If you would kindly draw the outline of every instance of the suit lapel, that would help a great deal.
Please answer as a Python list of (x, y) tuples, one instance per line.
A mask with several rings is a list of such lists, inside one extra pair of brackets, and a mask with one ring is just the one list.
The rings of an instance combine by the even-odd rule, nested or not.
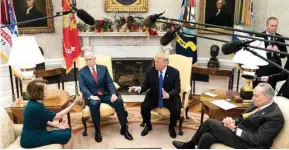
[(167, 69), (165, 73), (164, 78), (163, 87), (165, 84), (166, 83), (167, 83), (169, 78), (170, 70), (170, 69), (167, 65)]
[(259, 117), (265, 115), (270, 112), (273, 111), (276, 106), (277, 105), (273, 102), (271, 105), (261, 110), (250, 116), (251, 117), (252, 115), (252, 118), (257, 117)]

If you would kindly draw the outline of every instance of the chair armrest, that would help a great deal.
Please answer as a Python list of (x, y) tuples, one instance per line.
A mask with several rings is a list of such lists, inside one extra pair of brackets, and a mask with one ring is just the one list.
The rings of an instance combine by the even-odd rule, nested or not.
[(14, 132), (16, 137), (21, 136), (23, 125), (24, 124), (13, 124), (13, 126)]

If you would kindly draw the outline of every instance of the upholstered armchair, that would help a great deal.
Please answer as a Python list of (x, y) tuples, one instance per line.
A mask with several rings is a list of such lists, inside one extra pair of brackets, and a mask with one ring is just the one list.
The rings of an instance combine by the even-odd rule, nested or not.
[[(274, 98), (274, 100), (278, 105), (283, 114), (285, 121), (283, 129), (280, 132), (275, 139), (274, 138), (273, 145), (270, 147), (273, 149), (289, 149), (289, 113), (289, 108), (288, 110), (289, 103), (289, 99), (283, 98), (285, 97), (278, 96)], [(214, 144), (210, 147), (213, 149), (231, 149), (231, 147), (229, 147), (223, 144)]]
[[(110, 75), (112, 79), (113, 80), (112, 63), (111, 58), (110, 56), (96, 55), (95, 54), (97, 64), (106, 66)], [(82, 104), (82, 122), (84, 127), (83, 136), (87, 136), (87, 126), (86, 122), (89, 120), (90, 116), (90, 110), (88, 106), (87, 106), (84, 101)], [(109, 105), (105, 103), (101, 103), (100, 108), (100, 116), (103, 118), (108, 117), (114, 114), (116, 110)], [(86, 66), (86, 63), (84, 58), (82, 57), (80, 57), (77, 62), (78, 68), (79, 70), (85, 66)], [(115, 87), (118, 91), (120, 88), (120, 86), (116, 83), (114, 82)], [(120, 95), (118, 94), (118, 96), (122, 96)]]
[[(1, 114), (0, 117), (0, 133), (1, 131), (0, 137), (1, 143), (0, 148), (3, 149), (23, 149), (20, 145), (20, 138), (22, 130), (23, 125), (21, 124), (14, 124), (10, 119), (6, 111), (3, 107), (0, 107)], [(41, 147), (37, 147), (37, 149), (61, 149), (63, 148), (61, 144), (53, 144), (44, 146)]]
[[(184, 119), (186, 108), (188, 107), (189, 101), (189, 96), (191, 88), (190, 84), (191, 82), (191, 74), (192, 62), (192, 58), (176, 54), (171, 54), (173, 55), (169, 55), (169, 65), (175, 68), (180, 72), (181, 87), (180, 98), (181, 96), (182, 105), (181, 112), (179, 120), (179, 130), (178, 134), (181, 135), (183, 135), (182, 126)], [(165, 117), (169, 117), (170, 115), (170, 113), (168, 109), (164, 107), (162, 108), (156, 108), (152, 110), (160, 115)], [(142, 125), (143, 127), (143, 122)]]

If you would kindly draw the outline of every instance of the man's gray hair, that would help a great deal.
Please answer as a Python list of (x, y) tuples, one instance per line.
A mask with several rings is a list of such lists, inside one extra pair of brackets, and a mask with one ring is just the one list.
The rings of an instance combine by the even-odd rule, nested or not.
[(267, 83), (260, 83), (259, 82), (258, 87), (260, 87), (264, 90), (263, 93), (266, 97), (268, 97), (272, 100), (274, 98), (275, 94), (275, 92), (271, 85)]
[(159, 59), (163, 59), (164, 61), (169, 62), (169, 55), (166, 54), (162, 51), (158, 52), (155, 56), (155, 58)]
[(84, 57), (95, 57), (95, 54), (94, 53), (90, 51), (87, 51), (84, 53)]

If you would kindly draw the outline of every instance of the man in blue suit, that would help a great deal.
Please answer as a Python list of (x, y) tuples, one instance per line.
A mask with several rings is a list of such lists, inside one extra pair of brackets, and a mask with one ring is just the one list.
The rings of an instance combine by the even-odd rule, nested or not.
[(131, 140), (133, 139), (132, 135), (129, 133), (127, 123), (127, 116), (124, 107), (122, 99), (116, 95), (117, 93), (112, 80), (106, 67), (101, 65), (96, 65), (96, 59), (94, 53), (88, 52), (84, 57), (87, 65), (79, 71), (79, 82), (80, 90), (82, 93), (87, 105), (89, 106), (93, 122), (95, 129), (95, 139), (97, 142), (101, 142), (102, 138), (100, 130), (100, 107), (101, 103), (106, 103), (115, 108), (119, 120), (121, 125), (121, 133), (126, 139)]

